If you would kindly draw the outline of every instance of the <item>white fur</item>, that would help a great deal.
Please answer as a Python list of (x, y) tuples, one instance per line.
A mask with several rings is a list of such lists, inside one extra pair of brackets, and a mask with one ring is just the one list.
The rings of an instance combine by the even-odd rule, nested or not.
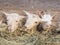
[(13, 32), (17, 29), (19, 24), (21, 21), (19, 20), (21, 20), (25, 17), (23, 16), (22, 16), (17, 13), (12, 13), (8, 14), (10, 13), (3, 12), (6, 16), (7, 17), (8, 29), (9, 31)]
[[(39, 16), (35, 14), (30, 13), (26, 11), (23, 12), (25, 12), (27, 16), (27, 20), (24, 26), (28, 28), (26, 29), (30, 29), (37, 25), (38, 25), (41, 20)], [(36, 22), (38, 23), (35, 23)]]
[(44, 14), (42, 17), (42, 21), (45, 22), (45, 26), (44, 24), (43, 27), (47, 28), (51, 28), (50, 27), (52, 23), (52, 19), (53, 17), (49, 14)]

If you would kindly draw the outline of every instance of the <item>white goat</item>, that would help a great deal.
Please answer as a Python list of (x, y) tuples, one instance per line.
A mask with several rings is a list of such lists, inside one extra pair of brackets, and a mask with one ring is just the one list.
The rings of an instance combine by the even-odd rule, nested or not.
[(42, 17), (42, 21), (43, 27), (45, 30), (49, 31), (51, 27), (53, 18), (55, 16), (51, 16), (51, 14), (47, 13), (49, 14), (45, 13)]
[(39, 16), (35, 14), (30, 13), (26, 11), (24, 11), (27, 16), (27, 20), (24, 26), (25, 26), (25, 29), (29, 30), (35, 26), (37, 26), (41, 20)]
[(4, 13), (5, 14), (7, 18), (8, 28), (9, 31), (13, 32), (17, 29), (19, 24), (21, 21), (25, 16), (22, 16), (17, 13), (10, 13), (10, 14), (2, 11), (2, 13)]

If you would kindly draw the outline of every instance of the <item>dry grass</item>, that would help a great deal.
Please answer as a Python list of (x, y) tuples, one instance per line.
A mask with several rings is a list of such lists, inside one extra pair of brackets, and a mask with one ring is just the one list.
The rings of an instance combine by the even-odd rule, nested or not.
[[(21, 35), (22, 32), (20, 30), (22, 28), (20, 27), (14, 33), (10, 33), (7, 31), (7, 25), (0, 25), (0, 29), (2, 30), (0, 31), (0, 45), (59, 45), (60, 44), (60, 35), (56, 34), (56, 35), (53, 35), (48, 33), (47, 35), (44, 34), (45, 33), (45, 31), (42, 32), (42, 33), (36, 31), (36, 29), (35, 28), (32, 28), (31, 30), (28, 31), (26, 31), (30, 33), (24, 33), (24, 35)], [(23, 12), (21, 12), (24, 9), (16, 10), (16, 9), (11, 9), (11, 10), (10, 9), (8, 9), (8, 12), (10, 10), (10, 13), (11, 11), (13, 12), (14, 11), (14, 12), (18, 12), (19, 14), (23, 14), (24, 16), (25, 14), (23, 14)], [(39, 10), (36, 11), (36, 10), (27, 10), (29, 11), (36, 14), (39, 14)], [(7, 10), (5, 9), (6, 12)], [(14, 10), (12, 11), (12, 10)], [(58, 14), (57, 15), (58, 15)], [(58, 42), (58, 43), (57, 43)]]

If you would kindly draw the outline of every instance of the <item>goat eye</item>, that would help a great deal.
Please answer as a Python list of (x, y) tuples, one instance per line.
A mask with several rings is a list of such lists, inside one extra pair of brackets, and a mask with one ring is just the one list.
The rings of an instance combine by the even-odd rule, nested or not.
[(16, 22), (18, 22), (17, 20)]
[(37, 23), (36, 21), (35, 23)]

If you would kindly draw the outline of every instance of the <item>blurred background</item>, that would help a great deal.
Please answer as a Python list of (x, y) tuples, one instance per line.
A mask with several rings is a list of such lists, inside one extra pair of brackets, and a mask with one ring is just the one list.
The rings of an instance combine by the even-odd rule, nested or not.
[(46, 8), (51, 9), (60, 10), (60, 0), (0, 0), (0, 7), (4, 5), (5, 6), (14, 6), (16, 8), (25, 7), (31, 9), (31, 8), (42, 9), (43, 8), (44, 9), (48, 9)]

